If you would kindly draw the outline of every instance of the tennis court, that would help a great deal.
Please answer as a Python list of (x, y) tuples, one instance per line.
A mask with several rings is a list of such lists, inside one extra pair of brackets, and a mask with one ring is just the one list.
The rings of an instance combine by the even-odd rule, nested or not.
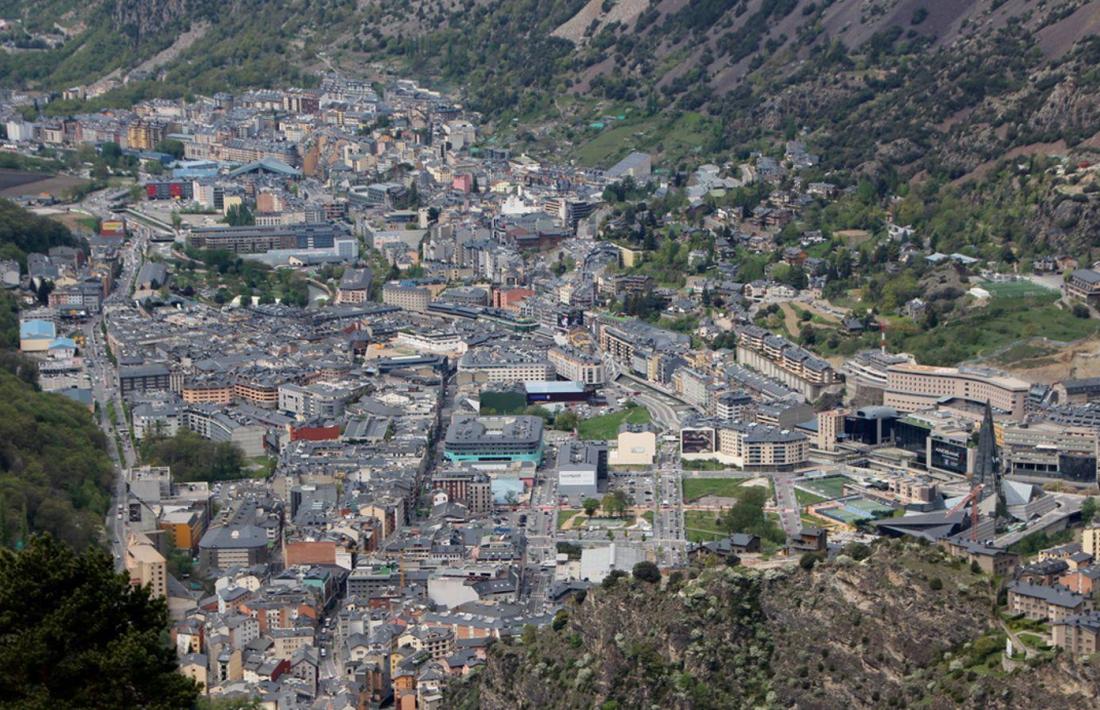
[(889, 507), (863, 497), (857, 497), (843, 501), (836, 507), (823, 510), (819, 509), (818, 514), (846, 524), (852, 524), (862, 521), (879, 518), (886, 517), (893, 513), (893, 509)]

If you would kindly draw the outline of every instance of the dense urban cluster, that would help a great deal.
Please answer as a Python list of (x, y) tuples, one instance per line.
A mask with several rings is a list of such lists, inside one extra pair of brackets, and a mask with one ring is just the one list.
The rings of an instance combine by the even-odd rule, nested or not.
[[(0, 260), (0, 281), (20, 302), (19, 349), (37, 361), (39, 385), (85, 405), (103, 426), (120, 473), (107, 521), (117, 567), (167, 601), (180, 670), (214, 696), (257, 696), (277, 707), (441, 707), (448, 683), (484, 665), (489, 645), (550, 624), (570, 601), (627, 573), (649, 582), (701, 559), (765, 569), (814, 562), (883, 536), (923, 539), (985, 574), (1007, 579), (1004, 614), (1023, 624), (1015, 653), (1094, 653), (1100, 636), (1100, 613), (1093, 610), (1100, 529), (1092, 525), (1100, 413), (1100, 377), (1033, 382), (988, 367), (931, 365), (888, 347), (883, 320), (829, 288), (863, 265), (855, 248), (839, 263), (821, 230), (790, 231), (806, 214), (851, 198), (858, 188), (802, 179), (820, 160), (800, 140), (787, 140), (780, 155), (751, 154), (741, 163), (679, 171), (637, 151), (600, 170), (550, 164), (506, 149), (454, 100), (408, 81), (373, 84), (332, 74), (316, 89), (259, 91), (137, 103), (132, 109), (28, 121), (6, 102), (9, 152), (89, 151), (76, 173), (104, 183), (71, 205), (30, 179), (4, 191), (26, 207), (72, 224), (87, 246), (58, 246)], [(975, 303), (1006, 289), (1038, 289), (1089, 316), (1100, 298), (1100, 272), (1051, 257), (1025, 277), (967, 255), (938, 253), (911, 226), (886, 224), (888, 270), (915, 264), (956, 284)], [(924, 294), (896, 303), (900, 317), (923, 323), (937, 308)]]

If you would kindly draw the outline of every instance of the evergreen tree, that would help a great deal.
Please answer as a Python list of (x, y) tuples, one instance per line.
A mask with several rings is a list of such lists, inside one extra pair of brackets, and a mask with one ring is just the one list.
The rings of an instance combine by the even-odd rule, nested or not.
[(126, 576), (115, 573), (110, 555), (93, 547), (78, 555), (51, 537), (35, 535), (23, 551), (0, 550), (0, 658), (0, 705), (24, 708), (99, 707), (187, 708), (195, 702), (198, 690), (193, 681), (177, 672), (174, 650), (162, 639), (168, 621), (166, 601), (152, 598), (148, 588), (133, 587)]

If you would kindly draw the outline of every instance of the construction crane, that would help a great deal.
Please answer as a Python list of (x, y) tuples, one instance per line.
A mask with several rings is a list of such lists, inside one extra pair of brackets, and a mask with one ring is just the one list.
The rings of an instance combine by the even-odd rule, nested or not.
[(977, 529), (979, 513), (978, 504), (983, 486), (982, 484), (978, 484), (958, 503), (949, 510), (947, 514), (949, 516), (964, 508), (968, 502), (972, 503), (971, 508), (971, 513), (970, 536), (972, 542), (977, 542)]

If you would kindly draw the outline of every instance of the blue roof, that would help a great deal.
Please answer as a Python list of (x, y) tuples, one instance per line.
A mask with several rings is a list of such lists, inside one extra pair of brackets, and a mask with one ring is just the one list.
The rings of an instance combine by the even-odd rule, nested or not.
[(68, 389), (57, 390), (56, 393), (82, 404), (89, 406), (93, 403), (92, 390), (88, 388), (81, 388), (73, 387)]
[(56, 328), (53, 322), (43, 320), (33, 319), (22, 322), (20, 326), (20, 339), (54, 338), (56, 335)]
[(54, 339), (49, 346), (49, 349), (72, 348), (76, 348), (76, 342), (70, 338), (64, 337)]

